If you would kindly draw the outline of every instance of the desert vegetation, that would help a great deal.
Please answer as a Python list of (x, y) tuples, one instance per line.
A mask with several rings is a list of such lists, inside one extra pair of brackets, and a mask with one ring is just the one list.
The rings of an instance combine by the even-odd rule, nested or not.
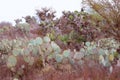
[(92, 13), (86, 12), (84, 8), (81, 9), (81, 11), (63, 11), (63, 15), (59, 18), (55, 18), (55, 13), (52, 9), (46, 8), (41, 9), (36, 11), (37, 18), (29, 15), (22, 18), (26, 21), (24, 22), (20, 19), (15, 20), (16, 24), (14, 26), (8, 22), (1, 22), (0, 25), (0, 80), (120, 80), (120, 24), (119, 26), (120, 20), (120, 0), (111, 0), (112, 2), (108, 0), (99, 0), (97, 3), (96, 0), (85, 0), (84, 3), (85, 5), (89, 5), (93, 11)]

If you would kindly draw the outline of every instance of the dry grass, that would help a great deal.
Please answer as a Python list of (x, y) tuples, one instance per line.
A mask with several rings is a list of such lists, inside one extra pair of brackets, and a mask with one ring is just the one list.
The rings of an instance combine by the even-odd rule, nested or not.
[[(16, 72), (12, 71), (5, 66), (7, 65), (1, 65), (0, 68), (0, 80), (13, 80), (13, 77), (18, 77), (19, 79), (20, 80), (120, 80), (120, 67), (116, 67), (114, 68), (112, 73), (109, 73), (109, 72), (108, 68), (106, 68), (94, 61), (86, 61), (84, 65), (77, 65), (77, 64), (72, 66), (68, 64), (64, 65), (59, 65), (59, 67), (55, 68), (55, 66), (51, 65), (51, 66), (49, 65), (43, 68), (36, 68), (34, 65), (30, 67), (31, 66), (27, 66), (27, 63), (25, 68), (24, 68), (22, 73), (18, 75), (18, 73), (20, 70), (20, 68), (17, 68), (21, 66), (19, 65), (17, 65), (15, 69), (16, 69)], [(21, 61), (18, 63), (22, 64), (25, 63)], [(66, 68), (68, 67), (69, 69)], [(63, 68), (60, 68), (61, 67)]]

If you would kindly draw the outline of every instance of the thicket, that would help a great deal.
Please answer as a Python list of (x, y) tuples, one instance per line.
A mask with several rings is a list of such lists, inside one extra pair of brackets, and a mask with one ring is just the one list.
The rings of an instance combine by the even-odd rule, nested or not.
[(119, 36), (120, 30), (120, 23), (119, 25), (120, 21), (120, 1), (118, 0), (83, 0), (85, 4), (87, 4), (89, 6), (98, 14), (103, 18), (104, 18), (105, 22), (106, 22), (106, 26), (104, 26), (104, 29), (108, 34), (113, 35), (115, 35), (113, 36), (117, 39), (120, 39), (120, 34)]
[[(28, 16), (24, 17), (24, 18), (26, 22), (22, 23), (21, 19), (15, 19), (16, 25), (12, 27), (11, 23), (5, 22), (1, 22), (0, 25), (0, 79), (3, 80), (15, 80), (19, 79), (24, 80), (40, 80), (40, 78), (43, 80), (59, 80), (59, 77), (63, 77), (62, 80), (75, 80), (75, 78), (78, 78), (84, 80), (119, 80), (120, 78), (119, 73), (120, 75), (120, 38), (118, 32), (119, 32), (119, 28), (120, 26), (114, 27), (116, 31), (115, 33), (119, 36), (110, 35), (108, 32), (110, 30), (111, 32), (111, 26), (106, 28), (106, 26), (109, 26), (108, 23), (104, 22), (106, 19), (96, 13), (97, 14), (92, 14), (85, 12), (83, 8), (79, 11), (69, 12), (71, 11), (63, 11), (63, 15), (59, 18), (55, 18), (55, 11), (46, 8), (42, 8), (41, 10), (36, 10), (37, 19), (33, 16)], [(64, 75), (60, 75), (61, 72)]]

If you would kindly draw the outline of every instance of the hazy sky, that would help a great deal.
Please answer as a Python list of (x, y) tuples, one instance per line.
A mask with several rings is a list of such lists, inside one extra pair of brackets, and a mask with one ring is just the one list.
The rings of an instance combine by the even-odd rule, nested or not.
[(68, 10), (72, 11), (76, 10), (80, 10), (81, 2), (83, 0), (0, 0), (0, 22), (3, 21), (7, 21), (12, 22), (15, 20), (13, 19), (21, 18), (23, 16), (29, 15), (33, 15), (35, 14), (35, 10), (37, 9), (41, 9), (41, 7), (45, 7), (52, 8), (57, 11), (57, 14), (55, 15), (60, 16), (62, 11), (64, 10)]

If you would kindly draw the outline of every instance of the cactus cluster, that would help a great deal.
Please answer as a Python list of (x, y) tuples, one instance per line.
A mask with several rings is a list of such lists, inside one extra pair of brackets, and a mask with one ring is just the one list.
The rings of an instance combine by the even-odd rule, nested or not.
[(43, 61), (45, 61), (46, 58), (50, 58), (46, 60), (48, 60), (54, 58), (56, 58), (54, 59), (58, 62), (61, 62), (60, 59), (62, 60), (63, 56), (66, 57), (68, 57), (70, 52), (70, 50), (66, 51), (68, 50), (63, 51), (63, 55), (61, 54), (61, 50), (59, 46), (53, 41), (52, 42), (48, 36), (46, 36), (42, 38), (41, 37), (37, 37), (34, 39), (29, 40), (27, 39), (28, 40), (22, 39), (12, 39), (14, 40), (3, 39), (0, 43), (0, 51), (4, 57), (4, 55), (7, 55), (7, 61), (6, 63), (8, 67), (15, 67), (17, 64), (17, 57), (20, 56), (24, 56), (21, 58), (23, 58), (25, 62), (31, 65), (33, 64), (36, 57), (38, 56), (42, 56)]
[[(0, 51), (4, 57), (7, 53), (7, 57), (5, 57), (6, 61), (7, 61), (6, 63), (8, 67), (15, 67), (17, 64), (17, 57), (19, 56), (23, 56), (24, 61), (30, 65), (33, 65), (36, 57), (40, 56), (42, 56), (38, 58), (42, 58), (43, 64), (45, 67), (46, 62), (44, 61), (48, 60), (55, 59), (57, 63), (61, 63), (66, 58), (70, 60), (70, 62), (74, 64), (75, 60), (79, 61), (77, 62), (82, 62), (84, 58), (96, 59), (100, 61), (99, 62), (105, 66), (110, 66), (112, 61), (114, 61), (115, 58), (120, 58), (120, 56), (116, 51), (116, 49), (120, 46), (114, 42), (110, 44), (112, 45), (117, 45), (115, 46), (106, 46), (111, 48), (110, 49), (107, 49), (104, 46), (104, 45), (108, 45), (107, 41), (106, 44), (105, 42), (103, 46), (103, 48), (101, 44), (98, 46), (98, 44), (94, 42), (85, 42), (85, 46), (78, 51), (72, 51), (69, 49), (62, 51), (61, 52), (61, 48), (53, 41), (52, 42), (48, 36), (44, 36), (46, 37), (37, 37), (34, 39), (29, 39), (31, 40), (25, 39), (12, 39), (14, 40), (3, 39), (0, 43)], [(115, 41), (113, 40), (112, 40), (110, 41)], [(98, 56), (93, 56), (96, 55)], [(99, 58), (94, 58), (97, 57)]]
[[(80, 61), (83, 59), (81, 58), (87, 58), (85, 57), (92, 59), (96, 59), (99, 60), (100, 64), (102, 64), (104, 66), (111, 66), (113, 61), (117, 59), (120, 59), (120, 55), (116, 50), (119, 48), (120, 44), (115, 41), (114, 39), (108, 39), (110, 38), (106, 39), (103, 39), (98, 41), (110, 40), (110, 44), (109, 41), (105, 43), (104, 42), (99, 44), (100, 43), (90, 42), (86, 42), (84, 47), (79, 50), (81, 51), (75, 51), (75, 53), (74, 58)], [(91, 57), (92, 55), (92, 58)]]

